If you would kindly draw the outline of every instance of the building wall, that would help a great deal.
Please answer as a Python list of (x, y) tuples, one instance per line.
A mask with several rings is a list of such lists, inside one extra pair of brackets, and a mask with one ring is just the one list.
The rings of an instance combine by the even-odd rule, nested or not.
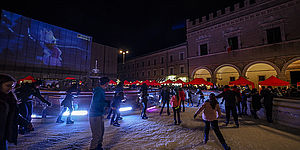
[[(215, 17), (211, 14), (209, 14), (209, 21), (204, 17), (193, 21), (187, 20), (187, 39), (189, 54), (189, 58), (188, 56), (190, 77), (192, 78), (197, 69), (202, 68), (207, 68), (212, 74), (212, 81), (217, 83), (216, 74), (219, 69), (225, 66), (230, 66), (235, 67), (240, 76), (245, 76), (247, 69), (252, 65), (258, 63), (263, 63), (271, 65), (277, 73), (277, 77), (287, 81), (289, 77), (285, 75), (285, 69), (291, 62), (291, 60), (299, 60), (300, 54), (300, 31), (296, 28), (300, 26), (300, 18), (296, 15), (300, 13), (300, 4), (298, 0), (256, 0), (256, 3), (250, 5), (248, 0), (246, 0), (243, 8), (239, 8), (239, 4), (233, 6), (235, 6), (233, 11), (229, 11), (229, 8), (225, 8), (225, 14), (221, 14), (221, 11), (217, 11), (217, 16)], [(282, 42), (272, 44), (268, 44), (266, 30), (275, 27), (280, 27)], [(238, 36), (238, 49), (230, 52), (227, 51), (228, 45), (227, 39), (234, 36)], [(199, 56), (199, 45), (203, 44), (207, 42), (209, 54), (207, 55)]]
[[(119, 78), (122, 80), (132, 80), (130, 81), (139, 80), (162, 80), (166, 78), (166, 76), (171, 75), (170, 68), (173, 68), (173, 72), (174, 71), (172, 75), (175, 75), (179, 77), (187, 77), (188, 75), (188, 69), (187, 60), (186, 58), (187, 54), (186, 43), (184, 43), (175, 46), (160, 50), (156, 52), (142, 56), (126, 61), (124, 65), (119, 63), (118, 68)], [(180, 60), (180, 53), (183, 53), (183, 60)], [(180, 72), (180, 67), (184, 67), (183, 73)], [(162, 75), (162, 69), (164, 70)], [(171, 58), (172, 56), (172, 60), (171, 62)], [(162, 63), (162, 59), (163, 57), (163, 61)]]
[(91, 70), (96, 68), (96, 59), (97, 61), (97, 65), (98, 73), (93, 73), (91, 72), (90, 76), (107, 76), (113, 79), (116, 79), (117, 77), (117, 65), (118, 49), (116, 48), (100, 44), (94, 42), (92, 43), (91, 60), (90, 64), (91, 68), (90, 70)]

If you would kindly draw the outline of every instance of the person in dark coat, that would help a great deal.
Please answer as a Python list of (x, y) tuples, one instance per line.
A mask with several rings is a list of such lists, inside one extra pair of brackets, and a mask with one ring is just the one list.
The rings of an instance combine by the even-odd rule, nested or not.
[(73, 107), (74, 95), (72, 92), (77, 92), (77, 96), (80, 92), (80, 91), (76, 84), (73, 84), (71, 88), (66, 91), (66, 96), (64, 100), (62, 101), (61, 106), (63, 106), (63, 108), (58, 117), (56, 121), (56, 123), (65, 123), (63, 122), (65, 121), (61, 120), (63, 113), (67, 111), (68, 108), (69, 110), (69, 114), (67, 118), (66, 124), (73, 124), (74, 122), (75, 121), (71, 120), (71, 115), (73, 111)]
[(111, 122), (110, 124), (118, 127), (121, 125), (118, 122), (119, 119), (118, 118), (120, 117), (120, 113), (119, 111), (121, 102), (124, 98), (124, 92), (122, 91), (118, 91), (115, 95), (113, 99), (113, 102), (111, 103), (111, 107), (112, 113)]
[(7, 150), (8, 148), (7, 142), (17, 144), (18, 129), (18, 125), (21, 125), (31, 130), (33, 127), (31, 123), (20, 115), (19, 112), (16, 98), (13, 92), (12, 91), (13, 87), (15, 84), (16, 80), (12, 77), (8, 75), (0, 74), (0, 126), (0, 149), (3, 150)]
[(250, 95), (252, 98), (251, 108), (252, 108), (251, 112), (252, 116), (256, 119), (259, 119), (256, 113), (261, 109), (261, 103), (260, 101), (262, 97), (260, 96), (256, 88), (253, 88), (251, 92), (251, 95)]
[(196, 107), (199, 107), (200, 105), (201, 100), (203, 104), (204, 103), (204, 99), (205, 99), (204, 95), (200, 87), (199, 87), (197, 92), (194, 94), (199, 94), (199, 96), (198, 103)]
[(272, 88), (271, 86), (267, 86), (269, 87), (265, 89), (261, 92), (263, 94), (261, 94), (264, 99), (264, 102), (263, 102), (266, 114), (267, 120), (269, 123), (273, 123), (272, 114), (273, 103), (274, 93), (272, 92)]
[(188, 88), (187, 89), (187, 95), (186, 93), (187, 97), (187, 104), (188, 108), (190, 105), (189, 105), (191, 102), (191, 107), (193, 107), (192, 94), (193, 94), (190, 87)]
[[(123, 89), (123, 85), (124, 87), (123, 82), (121, 82), (116, 86), (115, 90), (115, 94), (120, 93), (118, 92), (123, 92), (124, 88)], [(108, 114), (106, 118), (109, 119), (111, 119), (111, 114), (112, 116), (113, 111), (111, 107), (113, 101), (111, 101), (109, 111), (108, 109)], [(122, 120), (123, 119), (120, 115), (120, 112), (118, 115), (118, 120)]]
[(225, 85), (224, 90), (221, 94), (217, 95), (216, 98), (220, 98), (223, 97), (223, 99), (221, 103), (222, 104), (223, 104), (225, 100), (225, 104), (226, 118), (226, 126), (228, 125), (230, 118), (230, 112), (231, 112), (235, 122), (237, 129), (239, 126), (238, 117), (236, 107), (236, 97), (238, 97), (241, 95), (231, 90), (230, 89), (228, 85)]
[[(31, 97), (34, 96), (41, 100), (42, 102), (48, 104), (46, 105), (51, 106), (51, 103), (43, 98), (41, 95), (39, 88), (42, 83), (42, 82), (38, 80), (38, 81), (31, 83), (26, 83), (19, 88), (15, 90), (16, 98), (22, 102), (19, 105), (18, 103), (20, 110), (20, 114), (29, 121), (31, 122), (31, 118), (33, 111), (33, 102)], [(20, 126), (19, 129), (20, 134), (25, 134), (25, 132), (28, 132), (25, 127)]]
[(166, 86), (164, 86), (163, 89), (162, 89), (160, 94), (162, 99), (163, 104), (161, 108), (160, 115), (163, 113), (164, 106), (166, 105), (167, 107), (167, 115), (170, 115), (169, 109), (170, 95), (171, 97), (170, 89)]
[(148, 88), (146, 84), (147, 83), (143, 83), (140, 90), (142, 102), (142, 106), (143, 106), (141, 115), (142, 119), (148, 119), (148, 116), (147, 118), (146, 113), (148, 98), (147, 99), (148, 95)]

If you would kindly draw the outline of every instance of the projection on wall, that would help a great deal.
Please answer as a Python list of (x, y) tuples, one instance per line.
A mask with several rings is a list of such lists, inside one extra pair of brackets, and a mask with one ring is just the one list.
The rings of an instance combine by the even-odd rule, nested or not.
[(2, 65), (15, 66), (37, 67), (48, 68), (55, 68), (59, 67), (63, 69), (81, 71), (87, 71), (89, 68), (92, 38), (88, 36), (69, 30), (25, 17), (8, 11), (2, 10), (1, 16), (0, 37), (0, 62)]

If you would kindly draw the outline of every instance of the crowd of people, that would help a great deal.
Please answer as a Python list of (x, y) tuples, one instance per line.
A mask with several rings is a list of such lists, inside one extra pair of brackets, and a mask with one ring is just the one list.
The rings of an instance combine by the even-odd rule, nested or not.
[[(273, 98), (281, 94), (284, 95), (287, 93), (291, 95), (297, 96), (297, 92), (292, 87), (290, 91), (281, 88), (273, 89), (270, 86), (266, 88), (263, 86), (260, 92), (254, 88), (251, 90), (248, 86), (241, 88), (236, 86), (230, 87), (227, 85), (221, 88), (221, 92), (211, 92), (207, 100), (205, 100), (205, 95), (202, 90), (206, 90), (206, 86), (195, 88), (194, 86), (186, 87), (162, 86), (160, 90), (161, 108), (159, 115), (162, 115), (165, 109), (168, 116), (172, 114), (169, 107), (170, 104), (174, 117), (174, 124), (179, 126), (182, 122), (180, 114), (185, 112), (188, 107), (200, 107), (195, 113), (194, 118), (203, 111), (202, 118), (205, 122), (204, 135), (204, 143), (207, 143), (210, 127), (211, 125), (220, 142), (226, 150), (231, 148), (227, 145), (218, 125), (218, 119), (221, 115), (220, 105), (225, 102), (225, 110), (226, 116), (225, 125), (229, 125), (231, 114), (237, 128), (239, 128), (239, 123), (238, 116), (248, 116), (247, 110), (250, 109), (251, 115), (254, 119), (259, 119), (257, 113), (261, 108), (265, 109), (267, 121), (271, 124), (273, 121), (272, 116)], [(34, 130), (31, 120), (31, 116), (33, 111), (32, 96), (36, 97), (49, 106), (52, 104), (41, 96), (39, 88), (41, 81), (21, 85), (23, 86), (16, 88), (16, 80), (9, 75), (4, 74), (0, 74), (0, 121), (5, 123), (0, 124), (0, 149), (7, 149), (7, 142), (13, 143), (17, 144), (17, 138), (18, 134), (24, 134)], [(102, 149), (102, 145), (104, 132), (104, 122), (106, 111), (107, 103), (105, 99), (105, 92), (110, 80), (106, 77), (99, 78), (99, 85), (93, 89), (93, 95), (89, 112), (89, 121), (92, 134), (90, 149)], [(124, 93), (123, 84), (121, 83), (114, 88), (114, 95), (109, 107), (109, 113), (106, 118), (110, 120), (110, 124), (117, 127), (120, 127), (118, 120), (122, 120), (119, 109), (121, 104), (124, 99)], [(73, 124), (74, 122), (71, 118), (71, 113), (73, 109), (74, 92), (80, 95), (80, 88), (76, 85), (72, 85), (66, 92), (66, 96), (61, 104), (62, 108), (56, 121), (58, 123), (63, 123), (62, 116), (68, 108), (70, 113), (66, 121), (67, 124)], [(147, 108), (149, 92), (149, 88), (146, 84), (142, 84), (139, 88), (140, 98), (140, 102), (142, 106), (141, 115), (141, 119), (148, 119), (147, 112)], [(222, 98), (221, 102), (219, 105), (217, 98)], [(195, 106), (193, 99), (197, 94)], [(250, 107), (246, 104), (250, 101)]]

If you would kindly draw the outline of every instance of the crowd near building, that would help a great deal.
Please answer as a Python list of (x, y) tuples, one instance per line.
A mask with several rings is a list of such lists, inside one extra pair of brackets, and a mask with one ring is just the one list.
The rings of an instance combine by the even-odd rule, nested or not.
[(219, 85), (225, 85), (232, 81), (237, 80), (240, 76), (244, 76), (258, 87), (258, 82), (267, 79), (273, 75), (294, 85), (300, 81), (300, 31), (297, 29), (300, 24), (298, 15), (300, 11), (300, 5), (298, 0), (246, 0), (241, 2), (209, 14), (200, 18), (192, 20), (186, 20), (186, 32), (187, 42), (148, 54), (126, 61), (125, 64), (119, 64), (118, 69), (118, 73), (121, 79), (137, 80), (154, 79), (159, 81), (169, 79), (175, 80), (178, 79), (190, 80), (196, 78), (201, 78)]

